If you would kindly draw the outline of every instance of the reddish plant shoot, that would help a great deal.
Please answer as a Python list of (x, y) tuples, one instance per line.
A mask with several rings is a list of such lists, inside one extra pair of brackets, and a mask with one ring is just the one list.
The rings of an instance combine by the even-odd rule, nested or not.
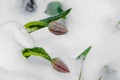
[(56, 71), (64, 73), (69, 73), (70, 71), (68, 67), (66, 65), (60, 58), (56, 57), (57, 58), (53, 58), (51, 62), (52, 66)]

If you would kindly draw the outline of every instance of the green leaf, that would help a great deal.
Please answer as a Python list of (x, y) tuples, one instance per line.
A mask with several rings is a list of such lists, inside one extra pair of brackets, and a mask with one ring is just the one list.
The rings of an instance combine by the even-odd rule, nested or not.
[(61, 13), (56, 15), (52, 17), (50, 17), (39, 21), (41, 21), (49, 24), (50, 23), (57, 20), (65, 17), (71, 10), (71, 8), (69, 9), (65, 10), (67, 11), (61, 12)]
[(40, 21), (32, 21), (24, 25), (26, 30), (30, 33), (40, 29), (46, 27), (47, 25), (47, 23)]
[(82, 52), (77, 58), (78, 59), (82, 58), (84, 61), (86, 57), (90, 50), (91, 50), (92, 46), (89, 47)]
[(32, 48), (25, 48), (22, 52), (24, 57), (29, 58), (31, 56), (39, 56), (48, 60), (49, 61), (53, 60), (52, 59), (49, 55), (43, 48), (39, 47), (36, 47)]
[(79, 80), (81, 80), (82, 76), (83, 64), (86, 57), (90, 50), (91, 50), (92, 46), (91, 46), (86, 49), (78, 56), (77, 57), (76, 59), (79, 60), (77, 59), (82, 59), (83, 60), (81, 64), (82, 65), (80, 69), (80, 71)]
[(28, 23), (24, 25), (25, 29), (30, 33), (43, 28), (47, 27), (49, 23), (54, 21), (65, 17), (71, 10), (71, 8), (67, 10), (66, 11), (52, 17), (50, 17), (37, 21), (28, 22)]
[(51, 15), (55, 15), (60, 13), (64, 11), (63, 10), (60, 2), (56, 1), (54, 1), (50, 2), (47, 6), (47, 10), (46, 8), (45, 13)]

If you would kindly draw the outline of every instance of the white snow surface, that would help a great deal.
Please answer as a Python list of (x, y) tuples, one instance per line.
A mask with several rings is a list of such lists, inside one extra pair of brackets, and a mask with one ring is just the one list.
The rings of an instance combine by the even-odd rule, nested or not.
[[(66, 20), (66, 24), (68, 27), (69, 31), (66, 35), (58, 36), (54, 35), (46, 28), (36, 31), (29, 35), (22, 26), (27, 22), (37, 20), (48, 17), (49, 16), (44, 13), (46, 7), (49, 2), (54, 0), (36, 0), (37, 2), (37, 11), (36, 11), (32, 13), (27, 13), (22, 10), (23, 8), (21, 2), (21, 0), (0, 0), (0, 35), (0, 80), (78, 80), (81, 66), (80, 61), (76, 61), (75, 57), (78, 55), (89, 46), (93, 46), (84, 63), (83, 71), (82, 80), (97, 80), (102, 76), (102, 80), (120, 80), (120, 45), (120, 32), (118, 27), (116, 27), (117, 22), (120, 20), (120, 10), (119, 12), (120, 6), (120, 0), (77, 0), (73, 1), (67, 0), (56, 0), (61, 2), (64, 9), (72, 8), (72, 10), (69, 15), (68, 15)], [(49, 62), (41, 58), (35, 57), (30, 57), (28, 60), (22, 56), (21, 50), (25, 47), (26, 47), (30, 48), (36, 46), (42, 47), (53, 57), (60, 57), (67, 65), (70, 69), (71, 72), (66, 74), (55, 71), (51, 66)]]

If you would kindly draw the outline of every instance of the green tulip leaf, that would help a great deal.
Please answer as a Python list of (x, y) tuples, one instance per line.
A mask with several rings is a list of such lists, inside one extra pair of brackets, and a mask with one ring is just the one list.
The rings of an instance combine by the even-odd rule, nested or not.
[(40, 29), (46, 27), (47, 25), (47, 23), (40, 21), (32, 21), (26, 24), (25, 25), (25, 29), (30, 33)]
[(84, 61), (87, 55), (90, 51), (92, 47), (91, 45), (90, 47), (89, 47), (82, 52), (78, 57), (77, 55), (77, 59), (78, 59), (82, 58)]
[(39, 47), (36, 47), (32, 48), (24, 48), (22, 52), (24, 57), (29, 58), (31, 56), (38, 56), (44, 58), (49, 61), (53, 60), (52, 59), (49, 55), (43, 48)]
[(51, 17), (45, 19), (39, 20), (41, 21), (49, 24), (50, 23), (59, 19), (63, 18), (67, 16), (71, 10), (71, 8), (69, 9), (65, 10), (67, 11), (61, 12), (61, 13)]

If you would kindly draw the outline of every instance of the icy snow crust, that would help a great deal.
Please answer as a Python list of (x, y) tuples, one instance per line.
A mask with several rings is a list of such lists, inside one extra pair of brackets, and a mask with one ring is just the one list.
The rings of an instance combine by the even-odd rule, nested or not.
[[(30, 21), (37, 20), (47, 17), (48, 15), (44, 14), (44, 11), (48, 3), (54, 0), (36, 0), (37, 4), (37, 9), (36, 11), (31, 13), (27, 13), (22, 10), (23, 8), (21, 5), (21, 0), (0, 0), (0, 35), (0, 64), (1, 68), (0, 69), (0, 80), (78, 80), (80, 68), (80, 61), (76, 61), (75, 58), (78, 55), (85, 49), (89, 46), (93, 46), (92, 50), (91, 51), (87, 57), (84, 63), (83, 74), (82, 78), (84, 79), (82, 80), (98, 80), (102, 75), (103, 80), (120, 80), (120, 48), (119, 50), (120, 44), (120, 36), (118, 28), (117, 29), (116, 24), (120, 19), (120, 13), (119, 11), (120, 7), (119, 5), (120, 1), (118, 0), (77, 0), (73, 1), (67, 0), (57, 0), (59, 1), (63, 4), (63, 8), (65, 9), (72, 8), (71, 12), (68, 16), (66, 22), (67, 27), (68, 25), (69, 32), (65, 35), (61, 36), (57, 36), (50, 33), (47, 28), (40, 30), (39, 30), (35, 32), (30, 35), (27, 33), (23, 27), (23, 24)], [(55, 71), (50, 65), (48, 61), (41, 59), (43, 58), (34, 57), (30, 57), (29, 60), (26, 59), (22, 56), (21, 51), (24, 47), (33, 47), (35, 46), (39, 46), (45, 48), (52, 57), (60, 57), (69, 67), (71, 71), (71, 73), (67, 74), (60, 73)]]

